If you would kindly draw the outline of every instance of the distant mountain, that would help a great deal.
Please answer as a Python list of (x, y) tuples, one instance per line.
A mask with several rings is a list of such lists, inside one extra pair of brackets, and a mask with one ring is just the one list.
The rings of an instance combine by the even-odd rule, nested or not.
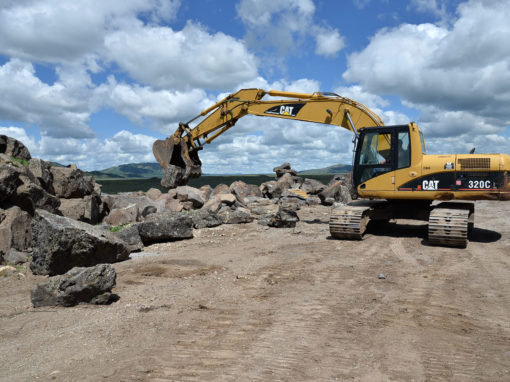
[[(157, 178), (163, 178), (163, 171), (158, 163), (132, 163), (111, 167), (106, 169), (95, 171), (87, 172), (87, 175), (91, 175), (96, 179), (131, 179), (136, 178), (140, 179)], [(299, 175), (323, 175), (347, 173), (352, 169), (352, 165), (342, 164), (337, 164), (325, 168), (306, 170), (298, 172)], [(219, 174), (203, 174), (205, 175), (218, 176)], [(220, 174), (223, 176), (226, 175), (236, 175), (234, 174)]]
[(336, 164), (331, 166), (323, 168), (317, 169), (313, 169), (301, 171), (298, 172), (298, 175), (323, 175), (349, 173), (352, 169), (352, 165), (346, 164)]
[(163, 178), (163, 171), (158, 163), (139, 163), (125, 164), (108, 168), (103, 170), (87, 172), (87, 175), (90, 175), (97, 179), (116, 179), (137, 178), (142, 179), (155, 177), (159, 178)]

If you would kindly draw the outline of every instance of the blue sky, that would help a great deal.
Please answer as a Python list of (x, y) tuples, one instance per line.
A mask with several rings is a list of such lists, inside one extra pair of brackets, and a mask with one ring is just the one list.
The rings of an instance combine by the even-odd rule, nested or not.
[[(510, 152), (510, 43), (510, 2), (494, 0), (449, 1), (435, 0), (346, 0), (342, 1), (298, 0), (183, 1), (175, 0), (76, 0), (71, 2), (52, 0), (5, 0), (0, 3), (0, 133), (16, 137), (28, 146), (34, 156), (63, 163), (74, 163), (86, 170), (100, 169), (124, 163), (154, 161), (151, 149), (153, 141), (169, 135), (180, 121), (187, 121), (227, 94), (246, 87), (306, 92), (332, 91), (365, 104), (378, 113), (387, 125), (417, 121), (426, 135), (429, 153), (465, 153), (475, 146), (478, 152)], [(246, 117), (201, 152), (205, 173), (246, 173), (269, 172), (274, 167), (288, 160), (298, 170), (351, 162), (351, 134), (342, 128), (266, 118)]]

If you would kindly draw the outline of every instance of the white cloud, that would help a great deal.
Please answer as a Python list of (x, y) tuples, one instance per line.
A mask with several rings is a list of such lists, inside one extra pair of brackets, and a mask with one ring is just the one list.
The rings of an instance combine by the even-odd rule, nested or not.
[(182, 31), (175, 31), (168, 27), (135, 27), (114, 32), (106, 36), (105, 41), (106, 55), (110, 60), (114, 61), (134, 79), (157, 88), (168, 88), (187, 89), (195, 87), (202, 87), (208, 89), (227, 89), (235, 86), (239, 83), (257, 77), (256, 59), (246, 48), (242, 42), (222, 33), (209, 34), (202, 26), (188, 22)]
[(317, 25), (314, 20), (315, 6), (312, 0), (293, 0), (285, 1), (263, 0), (242, 0), (237, 7), (237, 12), (247, 29), (247, 34), (245, 38), (249, 45), (258, 49), (266, 49), (270, 47), (277, 50), (281, 54), (287, 54), (298, 50), (307, 37), (312, 37), (316, 43), (315, 54), (327, 57), (335, 57), (344, 46), (344, 40), (339, 31), (330, 27)]
[(11, 127), (4, 127), (0, 126), (0, 135), (5, 135), (16, 139), (24, 144), (28, 149), (32, 157), (37, 157), (38, 152), (36, 143), (34, 138), (29, 136), (26, 132), (24, 128), (9, 126)]
[(337, 56), (338, 52), (343, 49), (345, 45), (344, 38), (342, 37), (337, 29), (317, 27), (315, 32), (316, 46), (315, 54), (321, 55), (327, 57), (333, 57)]
[[(464, 132), (475, 134), (487, 134), (500, 132), (510, 124), (510, 111), (508, 104), (510, 97), (510, 46), (507, 42), (510, 38), (510, 9), (507, 1), (479, 1), (473, 0), (458, 6), (458, 17), (449, 28), (428, 24), (415, 25), (405, 24), (393, 29), (383, 29), (376, 34), (365, 49), (348, 57), (348, 68), (343, 76), (345, 80), (358, 83), (372, 94), (399, 94), (404, 102), (422, 111), (422, 119), (425, 124), (432, 119), (438, 122), (428, 128), (433, 136), (450, 136)], [(436, 118), (430, 117), (435, 112)]]
[(305, 36), (307, 27), (312, 24), (315, 6), (312, 0), (291, 0), (287, 1), (261, 0), (242, 0), (237, 6), (237, 12), (239, 16), (248, 29), (246, 39), (252, 46), (270, 46), (275, 48), (282, 53), (287, 53), (293, 50), (299, 45), (299, 41)]
[(415, 9), (419, 12), (432, 14), (439, 18), (443, 21), (446, 21), (447, 15), (445, 4), (436, 0), (411, 0), (409, 6), (408, 4), (408, 9)]
[(123, 129), (112, 137), (101, 140), (96, 138), (92, 139), (81, 139), (63, 138), (59, 139), (43, 136), (39, 142), (40, 152), (41, 157), (46, 160), (56, 161), (62, 164), (68, 164), (75, 163), (80, 168), (84, 170), (93, 170), (102, 169), (121, 164), (143, 162), (154, 162), (154, 158), (152, 152), (152, 145), (155, 140), (155, 137), (139, 134), (134, 134)]
[(200, 154), (205, 172), (216, 173), (242, 172), (247, 173), (271, 173), (273, 167), (285, 162), (290, 162), (293, 168), (300, 170), (315, 168), (320, 168), (337, 163), (350, 163), (352, 155), (352, 134), (340, 127), (269, 118), (247, 117), (238, 123), (249, 125), (260, 134), (252, 135), (246, 133), (238, 135), (233, 132), (237, 125), (205, 149)]
[(141, 134), (134, 134), (124, 129), (113, 136), (102, 140), (96, 138), (88, 139), (64, 138), (56, 138), (43, 135), (38, 140), (23, 128), (17, 127), (0, 127), (0, 133), (17, 139), (27, 146), (32, 156), (49, 161), (54, 161), (65, 165), (70, 164), (77, 164), (80, 169), (87, 170), (96, 170), (127, 163), (150, 162), (155, 161), (152, 151), (152, 145), (156, 138), (152, 136)]
[(201, 89), (194, 89), (187, 91), (156, 90), (148, 86), (143, 86), (136, 84), (118, 83), (112, 75), (106, 82), (95, 89), (95, 102), (98, 106), (110, 106), (118, 113), (124, 116), (137, 125), (149, 124), (154, 129), (164, 133), (173, 132), (177, 126), (178, 122), (185, 122), (196, 116), (203, 110), (215, 102), (207, 96), (205, 91)]
[(463, 134), (475, 136), (476, 135), (487, 135), (501, 133), (505, 133), (506, 127), (498, 124), (498, 120), (494, 118), (487, 118), (465, 111), (444, 111), (434, 107), (429, 106), (425, 106), (421, 108), (422, 113), (419, 120), (421, 125), (428, 136), (433, 137), (439, 137), (458, 136)]
[(94, 0), (55, 1), (51, 0), (28, 0), (24, 1), (9, 1), (0, 7), (0, 53), (15, 57), (33, 60), (57, 63), (81, 60), (88, 54), (101, 49), (105, 35), (115, 29), (128, 28), (140, 23), (136, 16), (141, 12), (153, 21), (168, 20), (174, 18), (179, 6), (179, 1), (163, 0), (114, 0), (108, 1)]
[(176, 16), (180, 0), (114, 0), (110, 1), (94, 0), (78, 0), (70, 2), (56, 2), (52, 0), (10, 2), (0, 8), (0, 54), (37, 62), (45, 62), (59, 65), (79, 64), (96, 74), (108, 63), (116, 64), (134, 79), (157, 88), (230, 88), (257, 75), (256, 59), (246, 48), (243, 42), (222, 33), (211, 34), (201, 25), (189, 23), (180, 31), (175, 31), (169, 27), (158, 25), (162, 21), (168, 21)]
[(87, 125), (90, 116), (88, 100), (89, 96), (89, 90), (84, 84), (88, 83), (88, 76), (82, 72), (75, 71), (75, 75), (69, 76), (65, 69), (60, 72), (61, 80), (51, 85), (43, 83), (36, 75), (32, 64), (18, 59), (12, 59), (0, 67), (0, 117), (5, 120), (37, 124), (43, 133), (52, 136), (66, 136), (81, 138), (93, 136), (93, 130)]

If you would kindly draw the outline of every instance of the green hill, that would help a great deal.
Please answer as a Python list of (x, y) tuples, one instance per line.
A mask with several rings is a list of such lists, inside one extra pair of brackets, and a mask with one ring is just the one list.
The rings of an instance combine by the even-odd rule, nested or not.
[(131, 164), (125, 164), (108, 168), (103, 170), (87, 172), (87, 175), (90, 175), (97, 179), (128, 179), (137, 178), (141, 179), (148, 178), (163, 178), (163, 171), (158, 163), (133, 163)]
[(341, 174), (350, 172), (352, 169), (352, 165), (344, 164), (336, 164), (331, 166), (323, 168), (317, 169), (313, 169), (301, 171), (298, 172), (298, 175), (326, 175)]
[[(158, 163), (133, 163), (129, 164), (125, 164), (101, 170), (87, 172), (86, 174), (92, 176), (96, 179), (138, 179), (161, 178), (163, 177), (163, 171)], [(352, 166), (344, 164), (337, 164), (325, 168), (306, 170), (298, 172), (298, 175), (302, 176), (309, 175), (331, 175), (345, 173), (351, 171)], [(228, 174), (222, 174), (222, 176), (226, 176)], [(208, 174), (211, 175), (219, 175), (217, 174)], [(274, 174), (269, 174), (267, 175), (271, 176)]]

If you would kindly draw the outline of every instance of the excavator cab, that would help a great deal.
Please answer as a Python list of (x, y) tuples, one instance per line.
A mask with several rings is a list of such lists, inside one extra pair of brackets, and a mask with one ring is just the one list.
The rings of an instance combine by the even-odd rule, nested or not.
[(353, 170), (353, 184), (356, 189), (359, 185), (361, 189), (365, 188), (364, 182), (392, 171), (393, 171), (411, 166), (411, 146), (409, 130), (409, 125), (399, 125), (397, 126), (387, 126), (363, 128), (359, 129), (359, 135), (357, 141)]

